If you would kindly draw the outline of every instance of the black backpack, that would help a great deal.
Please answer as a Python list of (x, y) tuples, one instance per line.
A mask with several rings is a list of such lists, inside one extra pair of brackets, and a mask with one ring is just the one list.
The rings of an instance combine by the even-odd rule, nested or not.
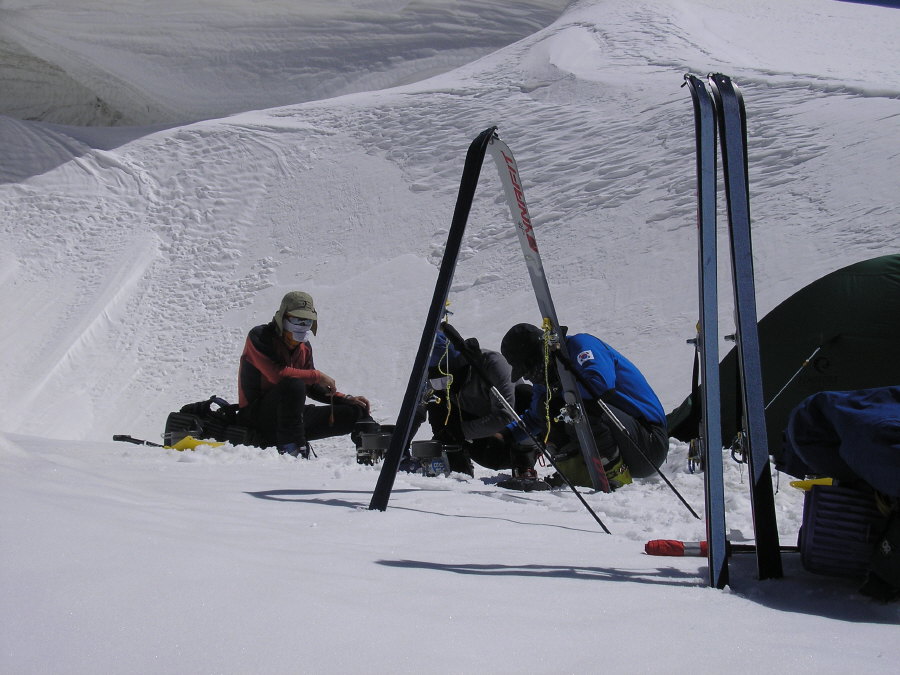
[(211, 439), (236, 445), (254, 445), (256, 438), (252, 430), (238, 423), (238, 412), (239, 406), (214, 395), (207, 400), (188, 404), (182, 407), (179, 412), (170, 412), (167, 418), (164, 434), (165, 445), (172, 446), (185, 437), (190, 436), (199, 439)]

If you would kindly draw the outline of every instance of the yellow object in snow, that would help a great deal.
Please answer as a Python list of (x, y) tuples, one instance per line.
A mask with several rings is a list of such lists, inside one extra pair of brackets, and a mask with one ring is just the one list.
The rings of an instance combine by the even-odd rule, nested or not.
[(201, 445), (208, 445), (214, 448), (225, 444), (222, 442), (212, 441), (192, 438), (192, 436), (186, 436), (180, 440), (174, 445), (165, 447), (169, 449), (174, 449), (179, 451), (192, 450)]
[(810, 479), (793, 481), (790, 482), (791, 487), (805, 491), (809, 490), (815, 485), (822, 485), (831, 486), (833, 483), (833, 479), (829, 477), (825, 477), (823, 478)]

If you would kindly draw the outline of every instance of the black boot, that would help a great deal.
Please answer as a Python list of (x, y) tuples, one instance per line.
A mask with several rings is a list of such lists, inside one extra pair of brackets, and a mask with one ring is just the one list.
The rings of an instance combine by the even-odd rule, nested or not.
[(287, 443), (277, 447), (278, 454), (287, 454), (296, 457), (300, 457), (304, 459), (309, 459), (312, 452), (312, 449), (309, 443)]
[(535, 469), (531, 468), (514, 468), (512, 478), (497, 482), (496, 486), (506, 489), (528, 492), (533, 491), (542, 491), (550, 489), (550, 485), (545, 481), (539, 477)]

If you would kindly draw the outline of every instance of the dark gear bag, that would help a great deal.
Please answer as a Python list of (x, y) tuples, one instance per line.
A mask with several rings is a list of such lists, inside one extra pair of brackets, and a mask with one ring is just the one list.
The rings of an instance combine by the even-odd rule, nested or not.
[(239, 406), (214, 395), (207, 400), (188, 404), (182, 407), (179, 412), (173, 412), (168, 415), (164, 435), (165, 445), (172, 446), (187, 435), (200, 439), (211, 439), (236, 445), (253, 445), (255, 441), (253, 431), (237, 423), (237, 415)]
[(875, 550), (870, 562), (865, 582), (859, 592), (880, 601), (885, 602), (900, 599), (900, 506), (895, 502), (893, 511), (890, 515), (885, 529), (876, 543)]

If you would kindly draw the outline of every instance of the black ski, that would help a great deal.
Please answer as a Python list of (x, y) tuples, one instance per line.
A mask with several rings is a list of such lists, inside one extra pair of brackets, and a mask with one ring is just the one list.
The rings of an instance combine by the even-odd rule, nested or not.
[(697, 178), (698, 266), (700, 320), (697, 339), (701, 360), (700, 404), (701, 408), (701, 455), (704, 461), (704, 482), (705, 492), (707, 547), (710, 586), (722, 589), (728, 584), (728, 549), (725, 514), (723, 461), (723, 445), (721, 437), (720, 392), (718, 346), (718, 326), (716, 212), (716, 120), (714, 103), (703, 81), (691, 73), (684, 77), (692, 96), (695, 126)]
[(413, 367), (389, 447), (386, 452), (381, 471), (369, 505), (370, 510), (386, 510), (391, 492), (404, 451), (409, 445), (415, 413), (425, 386), (428, 361), (445, 308), (460, 248), (487, 147), (494, 134), (495, 127), (490, 127), (477, 136), (468, 149), (455, 208), (433, 296)]
[[(565, 337), (561, 330), (535, 238), (520, 176), (516, 162), (507, 144), (494, 132), (488, 148), (495, 162), (512, 217), (516, 225), (518, 236), (539, 308), (551, 340), (563, 355), (567, 355)], [(600, 455), (586, 414), (580, 389), (572, 373), (557, 361), (557, 367), (569, 418), (574, 426), (593, 489), (610, 492), (610, 486), (603, 467), (603, 459)]]
[(730, 242), (736, 328), (736, 338), (741, 396), (743, 430), (741, 441), (748, 462), (758, 573), (760, 579), (779, 578), (783, 574), (767, 440), (758, 333), (750, 223), (746, 120), (746, 112), (741, 92), (727, 75), (711, 74), (709, 80), (715, 101), (725, 183)]

